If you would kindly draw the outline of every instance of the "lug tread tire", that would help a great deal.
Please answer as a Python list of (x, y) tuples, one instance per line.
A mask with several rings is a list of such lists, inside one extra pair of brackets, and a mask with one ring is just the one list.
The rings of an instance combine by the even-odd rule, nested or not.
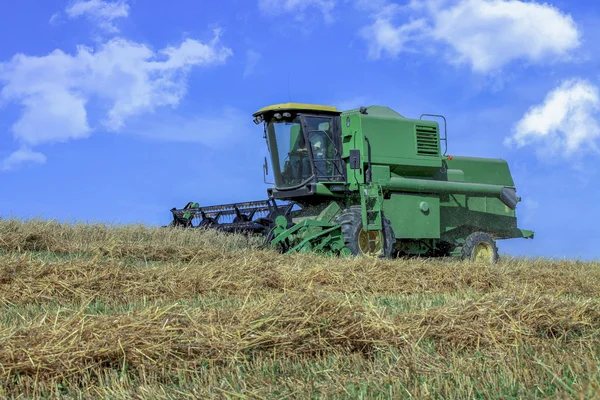
[[(358, 256), (362, 254), (359, 248), (358, 240), (359, 234), (362, 229), (362, 215), (361, 206), (351, 206), (350, 208), (343, 210), (341, 214), (335, 219), (335, 223), (342, 225), (342, 230), (344, 237), (345, 244), (354, 256)], [(382, 216), (384, 239), (383, 237), (384, 245), (383, 251), (379, 258), (390, 258), (392, 255), (395, 242), (395, 237), (389, 220)]]
[(495, 240), (488, 234), (484, 232), (474, 232), (467, 237), (461, 251), (461, 257), (463, 260), (467, 260), (471, 258), (472, 252), (475, 247), (478, 243), (484, 242), (490, 244), (492, 248), (493, 254), (492, 259), (492, 263), (497, 263), (499, 259), (498, 249)]

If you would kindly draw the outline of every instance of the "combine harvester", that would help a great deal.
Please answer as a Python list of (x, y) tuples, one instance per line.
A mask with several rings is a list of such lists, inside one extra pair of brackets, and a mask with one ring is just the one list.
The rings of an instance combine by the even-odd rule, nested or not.
[[(173, 219), (171, 226), (213, 228), (229, 232), (249, 232), (264, 235), (267, 244), (284, 252), (323, 252), (336, 255), (359, 255), (384, 258), (395, 256), (451, 256), (491, 263), (498, 261), (497, 239), (533, 238), (534, 232), (518, 228), (515, 210), (519, 200), (507, 162), (501, 159), (447, 156), (446, 118), (436, 115), (424, 114), (418, 120), (406, 118), (387, 107), (373, 106), (341, 112), (334, 107), (292, 103), (263, 107), (253, 115), (256, 125), (264, 123), (264, 134), (270, 155), (275, 187), (267, 189), (268, 200), (204, 207), (189, 202), (183, 209), (172, 208)], [(423, 117), (440, 117), (444, 122), (444, 137), (440, 136), (439, 124)], [(269, 173), (266, 157), (263, 165), (265, 178)]]

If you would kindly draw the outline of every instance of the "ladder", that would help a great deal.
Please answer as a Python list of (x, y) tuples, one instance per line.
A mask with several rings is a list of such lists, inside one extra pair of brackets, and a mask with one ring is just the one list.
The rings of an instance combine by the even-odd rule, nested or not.
[(367, 185), (361, 185), (360, 189), (361, 199), (362, 220), (363, 230), (368, 231), (382, 231), (382, 219), (383, 197), (382, 185), (371, 183)]

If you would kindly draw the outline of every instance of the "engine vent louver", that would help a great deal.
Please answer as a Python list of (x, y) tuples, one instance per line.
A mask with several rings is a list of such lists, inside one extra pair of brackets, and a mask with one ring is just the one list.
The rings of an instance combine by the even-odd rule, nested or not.
[(440, 151), (439, 146), (439, 138), (438, 133), (436, 127), (424, 126), (416, 125), (416, 132), (417, 154), (424, 156), (438, 156)]

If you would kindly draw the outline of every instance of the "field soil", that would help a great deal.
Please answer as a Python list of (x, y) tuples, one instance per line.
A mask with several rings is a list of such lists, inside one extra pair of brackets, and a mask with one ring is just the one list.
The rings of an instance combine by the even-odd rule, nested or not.
[(137, 226), (70, 225), (40, 220), (0, 220), (0, 398), (99, 398), (122, 399), (199, 398), (254, 399), (310, 398), (315, 399), (428, 398), (435, 399), (600, 398), (600, 263), (502, 258), (500, 264), (488, 266), (454, 260), (330, 258), (314, 255), (283, 255), (261, 248), (261, 239), (207, 232)]

